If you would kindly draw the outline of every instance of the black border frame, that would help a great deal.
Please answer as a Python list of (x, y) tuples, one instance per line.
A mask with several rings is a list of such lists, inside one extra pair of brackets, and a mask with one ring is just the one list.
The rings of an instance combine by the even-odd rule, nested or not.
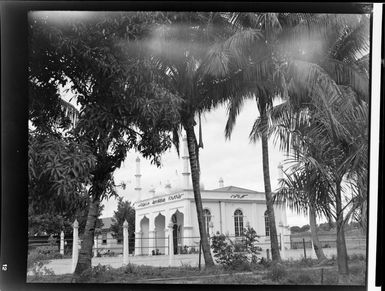
[[(148, 10), (209, 11), (213, 10), (220, 11), (318, 12), (329, 13), (372, 13), (372, 5), (367, 3), (363, 4), (358, 3), (330, 2), (319, 3), (297, 2), (281, 2), (277, 3), (263, 2), (236, 2), (202, 1), (190, 2), (164, 1), (128, 2), (114, 1), (110, 2), (98, 1), (70, 1), (66, 2), (37, 1), (1, 2), (1, 73), (2, 77), (1, 100), (1, 163), (2, 169), (1, 184), (2, 188), (1, 207), (1, 242), (0, 265), (7, 264), (7, 270), (0, 273), (1, 286), (6, 290), (39, 290), (88, 288), (92, 290), (102, 288), (125, 290), (135, 289), (179, 289), (181, 285), (165, 284), (160, 285), (146, 284), (141, 285), (133, 284), (80, 284), (26, 283), (27, 233), (27, 190), (28, 177), (27, 173), (28, 121), (28, 101), (27, 78), (28, 52), (28, 23), (27, 12), (33, 10)], [(292, 290), (305, 290), (309, 288), (322, 290), (332, 288), (338, 290), (365, 290), (364, 286), (298, 286), (285, 285), (279, 286), (257, 285), (236, 285), (239, 289), (260, 288), (267, 290), (277, 289)], [(183, 288), (197, 288), (209, 287), (206, 285), (193, 285), (183, 285)], [(384, 126), (381, 127), (381, 145), (384, 145)], [(382, 251), (382, 234), (377, 242), (378, 249)], [(225, 289), (234, 287), (234, 285), (213, 285)], [(378, 268), (375, 282), (382, 283)], [(378, 209), (382, 211), (381, 204), (383, 198), (379, 195)], [(378, 223), (378, 234), (382, 233), (380, 229), (383, 218)], [(382, 118), (385, 105), (382, 101)], [(381, 162), (384, 156), (381, 150)], [(384, 260), (377, 258), (381, 264)]]

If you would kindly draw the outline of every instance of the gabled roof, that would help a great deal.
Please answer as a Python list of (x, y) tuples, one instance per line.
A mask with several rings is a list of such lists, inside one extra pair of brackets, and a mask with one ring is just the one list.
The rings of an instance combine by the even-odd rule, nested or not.
[(263, 192), (258, 192), (256, 191), (243, 188), (234, 186), (228, 186), (224, 187), (211, 190), (209, 191), (222, 192), (230, 192), (247, 193), (258, 193), (263, 194)]
[(113, 224), (116, 222), (114, 218), (112, 217), (106, 217), (104, 218), (99, 218), (101, 219), (103, 224), (102, 229), (109, 229), (112, 225)]

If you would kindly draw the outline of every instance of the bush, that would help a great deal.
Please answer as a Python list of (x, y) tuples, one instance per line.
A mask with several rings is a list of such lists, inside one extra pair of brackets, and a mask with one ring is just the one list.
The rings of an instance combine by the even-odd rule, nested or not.
[(273, 281), (277, 282), (281, 280), (287, 276), (287, 272), (285, 267), (282, 264), (278, 263), (277, 264), (273, 264), (269, 269), (268, 274), (267, 272), (267, 277)]
[(218, 232), (213, 236), (211, 248), (213, 249), (214, 255), (216, 262), (222, 265), (227, 269), (244, 271), (245, 270), (251, 270), (252, 266), (258, 262), (258, 255), (261, 250), (260, 247), (255, 246), (258, 236), (253, 228), (252, 228), (248, 227), (244, 229), (243, 234), (242, 241), (237, 241), (234, 243), (226, 236)]
[(99, 264), (96, 266), (86, 270), (80, 275), (79, 282), (87, 282), (104, 283), (110, 281), (114, 279), (113, 271), (111, 267), (108, 265), (103, 265)]
[(44, 263), (41, 261), (38, 261), (34, 262), (31, 270), (29, 271), (32, 271), (32, 276), (28, 279), (31, 281), (41, 281), (43, 276), (50, 276), (55, 275), (54, 271), (44, 266)]

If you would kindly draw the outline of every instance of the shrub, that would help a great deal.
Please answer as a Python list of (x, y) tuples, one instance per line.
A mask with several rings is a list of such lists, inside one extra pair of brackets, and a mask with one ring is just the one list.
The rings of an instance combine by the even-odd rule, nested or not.
[(102, 283), (110, 281), (114, 279), (113, 272), (110, 266), (108, 265), (103, 265), (99, 264), (96, 266), (86, 270), (80, 275), (79, 282), (91, 282)]
[(268, 278), (276, 282), (281, 280), (286, 277), (287, 273), (286, 269), (282, 264), (278, 263), (277, 263), (275, 264), (274, 264), (270, 267), (268, 272), (267, 275)]
[(41, 281), (43, 276), (50, 275), (55, 275), (54, 271), (52, 269), (45, 267), (43, 262), (39, 261), (35, 261), (31, 270), (32, 272), (32, 277), (28, 280), (35, 281)]
[(259, 237), (256, 233), (254, 229), (249, 227), (244, 229), (243, 234), (242, 241), (233, 242), (226, 236), (218, 232), (213, 236), (212, 241), (212, 247), (216, 261), (228, 269), (235, 270), (251, 270), (252, 266), (258, 262), (258, 254), (260, 254), (261, 248), (256, 246), (257, 238)]

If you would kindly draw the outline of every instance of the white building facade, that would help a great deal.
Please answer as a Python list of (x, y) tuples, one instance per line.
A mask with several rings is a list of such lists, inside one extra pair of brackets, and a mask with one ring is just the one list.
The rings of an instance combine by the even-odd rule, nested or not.
[[(191, 189), (186, 140), (184, 140), (184, 151), (183, 187), (173, 189), (169, 184), (161, 191), (150, 190), (151, 197), (137, 201), (135, 205), (136, 214), (135, 227), (135, 255), (168, 254), (168, 237), (172, 230), (174, 253), (179, 253), (183, 250), (188, 252), (199, 248), (199, 230), (193, 190)], [(248, 225), (254, 229), (260, 237), (261, 247), (270, 248), (269, 227), (266, 211), (265, 195), (264, 193), (233, 186), (224, 187), (223, 178), (219, 179), (219, 188), (211, 190), (201, 190), (201, 194), (206, 228), (210, 236), (218, 232), (235, 239), (241, 236), (244, 228)], [(285, 248), (285, 239), (290, 233), (287, 226), (286, 207), (277, 205), (274, 209), (277, 230), (279, 238)], [(141, 198), (140, 176), (140, 160), (136, 159), (136, 190)]]

